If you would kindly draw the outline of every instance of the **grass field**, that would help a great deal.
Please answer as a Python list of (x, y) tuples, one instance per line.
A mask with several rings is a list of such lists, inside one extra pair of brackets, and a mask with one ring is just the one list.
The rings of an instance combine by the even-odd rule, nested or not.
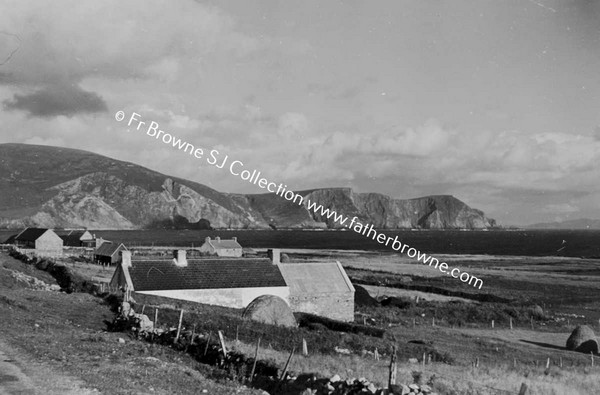
[[(390, 346), (397, 345), (399, 352), (398, 381), (412, 383), (414, 372), (421, 372), (423, 382), (430, 381), (440, 394), (472, 394), (517, 393), (521, 383), (527, 383), (530, 394), (595, 394), (600, 380), (600, 359), (592, 368), (590, 356), (565, 350), (564, 344), (574, 325), (585, 323), (598, 331), (600, 285), (597, 280), (598, 261), (590, 259), (468, 256), (444, 256), (448, 263), (464, 267), (485, 279), (485, 290), (472, 289), (456, 280), (440, 276), (434, 269), (409, 262), (391, 254), (330, 251), (287, 251), (292, 260), (340, 260), (355, 282), (373, 281), (378, 284), (364, 286), (374, 296), (393, 296), (403, 303), (396, 306), (356, 307), (356, 320), (386, 330), (384, 338), (331, 331), (323, 328), (284, 329), (250, 323), (241, 319), (239, 310), (200, 305), (190, 306), (174, 300), (140, 300), (151, 314), (154, 305), (162, 304), (159, 321), (168, 326), (176, 326), (179, 308), (185, 308), (184, 326), (188, 332), (193, 323), (205, 335), (222, 329), (229, 346), (251, 355), (257, 338), (262, 337), (259, 357), (272, 360), (277, 366), (283, 366), (292, 347), (300, 348), (302, 338), (307, 340), (310, 355), (293, 357), (290, 368), (294, 374), (313, 373), (325, 376), (338, 374), (344, 378), (365, 377), (383, 386), (386, 382)], [(155, 393), (197, 393), (201, 388), (215, 394), (261, 393), (226, 380), (223, 372), (197, 362), (189, 356), (166, 347), (131, 339), (123, 333), (106, 333), (103, 321), (112, 319), (112, 313), (102, 299), (85, 294), (69, 294), (30, 290), (15, 282), (7, 270), (17, 270), (47, 282), (54, 281), (49, 275), (2, 254), (0, 273), (0, 338), (21, 352), (24, 359), (35, 360), (49, 372), (61, 372), (88, 387), (106, 393)], [(91, 264), (69, 262), (69, 267), (88, 276), (109, 276), (110, 272)], [(482, 294), (502, 298), (505, 302), (483, 302), (476, 299)], [(348, 348), (353, 354), (342, 355), (335, 352), (334, 347)], [(530, 308), (533, 304), (543, 306), (543, 315), (535, 314)], [(434, 355), (433, 362), (423, 365), (423, 353)], [(380, 361), (373, 360), (375, 347), (381, 355)], [(514, 330), (509, 329), (508, 316), (513, 318)], [(444, 290), (466, 296), (444, 295)], [(117, 338), (125, 338), (125, 344), (119, 343)], [(435, 362), (443, 357), (446, 362)]]

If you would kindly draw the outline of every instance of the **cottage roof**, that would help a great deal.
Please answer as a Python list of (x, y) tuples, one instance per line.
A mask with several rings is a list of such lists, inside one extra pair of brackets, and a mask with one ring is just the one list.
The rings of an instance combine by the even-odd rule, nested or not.
[(304, 294), (335, 293), (354, 292), (354, 288), (351, 283), (341, 265), (337, 262), (311, 262), (309, 263), (287, 263), (279, 265), (284, 278), (290, 289), (290, 294)]
[(152, 260), (132, 261), (132, 266), (127, 268), (135, 291), (180, 290), (187, 289), (204, 289), (266, 287), (285, 287), (286, 283), (277, 265), (273, 265), (269, 259), (249, 259), (187, 259), (188, 265), (183, 267), (175, 265), (172, 260)]
[[(79, 245), (81, 241), (85, 240), (89, 241), (94, 239), (87, 230), (76, 230), (66, 231), (62, 230), (60, 234), (57, 233), (63, 240), (66, 246), (67, 245), (75, 246)], [(90, 237), (82, 238), (82, 237), (87, 234)]]
[(230, 239), (210, 239), (209, 241), (213, 246), (216, 249), (242, 249), (242, 246), (236, 241), (238, 240)]
[(125, 246), (121, 243), (106, 242), (106, 241), (100, 245), (95, 251), (94, 254), (96, 255), (107, 256), (111, 256), (111, 257), (120, 250), (123, 249), (127, 250)]
[(3, 244), (14, 244), (17, 234), (16, 234), (9, 236), (4, 242)]
[(15, 241), (34, 241), (36, 240), (49, 230), (50, 229), (44, 228), (26, 228), (25, 230), (20, 233), (15, 237)]

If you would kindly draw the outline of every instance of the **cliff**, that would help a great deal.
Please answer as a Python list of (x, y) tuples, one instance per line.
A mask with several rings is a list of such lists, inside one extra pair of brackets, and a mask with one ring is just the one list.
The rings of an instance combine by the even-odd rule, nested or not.
[(0, 228), (21, 228), (27, 226), (54, 227), (85, 227), (93, 229), (127, 229), (161, 227), (204, 227), (246, 229), (292, 228), (335, 228), (341, 226), (332, 219), (308, 209), (307, 205), (310, 200), (350, 218), (356, 216), (362, 222), (380, 228), (414, 228), (437, 229), (462, 228), (475, 229), (492, 227), (496, 224), (481, 211), (471, 208), (453, 196), (432, 196), (407, 200), (394, 199), (385, 195), (373, 193), (356, 193), (347, 188), (325, 188), (300, 192), (304, 198), (304, 206), (299, 206), (273, 194), (231, 194), (218, 192), (201, 184), (161, 174), (131, 163), (116, 160), (84, 151), (54, 147), (17, 144), (0, 144)]

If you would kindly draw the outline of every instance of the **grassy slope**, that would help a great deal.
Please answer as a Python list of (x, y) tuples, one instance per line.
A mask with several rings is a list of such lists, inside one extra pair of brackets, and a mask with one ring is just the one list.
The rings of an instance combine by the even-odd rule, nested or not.
[[(224, 395), (235, 393), (260, 394), (255, 390), (242, 389), (231, 383), (219, 383), (206, 377), (220, 375), (216, 371), (166, 347), (154, 346), (128, 338), (125, 334), (103, 332), (103, 320), (113, 318), (109, 308), (101, 299), (87, 294), (68, 294), (53, 292), (29, 290), (14, 282), (4, 267), (26, 271), (43, 280), (51, 281), (43, 271), (35, 273), (29, 267), (1, 253), (0, 263), (0, 338), (20, 352), (23, 360), (32, 360), (44, 368), (32, 372), (38, 382), (49, 380), (58, 372), (78, 378), (88, 387), (98, 389), (101, 393), (116, 394), (145, 394), (150, 392), (160, 394), (196, 394), (205, 389), (211, 394)], [(127, 339), (123, 345), (117, 341), (119, 337)]]
[[(59, 184), (95, 172), (102, 171), (122, 179), (129, 184), (138, 186), (150, 191), (161, 191), (163, 182), (168, 176), (134, 164), (113, 159), (100, 155), (80, 150), (56, 147), (18, 144), (0, 144), (0, 188), (3, 192), (0, 196), (0, 211), (4, 215), (14, 216), (35, 211), (46, 201), (50, 199), (57, 192), (46, 189)], [(170, 176), (175, 181), (191, 188), (200, 194), (214, 201), (218, 204), (235, 213), (241, 212), (229, 197), (204, 185)]]

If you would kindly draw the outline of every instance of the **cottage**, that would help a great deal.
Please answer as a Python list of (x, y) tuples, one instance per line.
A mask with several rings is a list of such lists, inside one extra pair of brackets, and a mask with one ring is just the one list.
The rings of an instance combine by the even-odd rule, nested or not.
[(81, 230), (55, 230), (56, 234), (63, 239), (63, 245), (71, 247), (95, 247), (95, 238), (88, 230), (83, 229)]
[(112, 265), (121, 262), (121, 253), (128, 250), (122, 243), (116, 243), (105, 241), (94, 251), (94, 261), (101, 264)]
[(241, 257), (243, 252), (242, 247), (237, 241), (237, 237), (232, 237), (232, 239), (223, 239), (223, 240), (219, 237), (212, 239), (206, 236), (204, 244), (198, 249), (198, 251), (221, 257)]
[(272, 250), (271, 254), (274, 263), (278, 264), (282, 274), (290, 290), (289, 302), (293, 311), (309, 313), (342, 321), (354, 321), (354, 288), (341, 264), (336, 262), (280, 263), (280, 250)]
[(27, 228), (14, 237), (14, 243), (17, 247), (31, 250), (35, 255), (49, 257), (53, 257), (62, 256), (63, 246), (63, 241), (52, 229), (38, 228)]
[(289, 290), (278, 266), (273, 264), (269, 259), (236, 259), (224, 258), (202, 259), (187, 259), (186, 250), (177, 250), (174, 259), (164, 260), (131, 260), (131, 253), (124, 250), (122, 262), (117, 268), (110, 282), (110, 286), (142, 294), (153, 295), (194, 302), (237, 308), (243, 308), (256, 298), (263, 295), (276, 295), (288, 302)]

